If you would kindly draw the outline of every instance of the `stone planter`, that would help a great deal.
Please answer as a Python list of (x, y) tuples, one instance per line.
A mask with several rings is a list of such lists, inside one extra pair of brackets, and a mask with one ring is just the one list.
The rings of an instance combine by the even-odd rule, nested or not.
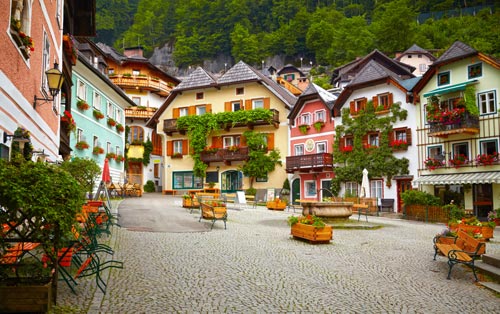
[(307, 240), (311, 243), (329, 243), (333, 236), (332, 227), (327, 225), (322, 228), (317, 228), (313, 226), (299, 223), (295, 223), (295, 224), (291, 226), (291, 233), (294, 238), (297, 238)]
[(270, 201), (266, 203), (266, 207), (270, 210), (278, 210), (283, 211), (286, 207), (286, 203), (281, 201)]
[(31, 285), (9, 286), (0, 286), (0, 313), (43, 313), (47, 312), (51, 309), (53, 296), (52, 295), (52, 282), (44, 285)]
[(301, 204), (303, 208), (303, 215), (311, 214), (320, 217), (325, 217), (332, 218), (345, 219), (349, 218), (352, 214), (352, 210), (353, 202), (302, 202)]

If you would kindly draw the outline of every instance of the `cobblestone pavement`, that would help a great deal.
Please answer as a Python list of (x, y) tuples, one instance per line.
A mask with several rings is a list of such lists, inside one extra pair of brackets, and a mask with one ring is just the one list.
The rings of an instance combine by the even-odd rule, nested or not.
[[(332, 244), (314, 245), (291, 238), (286, 219), (292, 213), (271, 211), (262, 207), (241, 210), (229, 210), (229, 218), (226, 231), (222, 222), (217, 222), (211, 232), (174, 233), (140, 232), (115, 228), (111, 241), (115, 246), (116, 252), (113, 258), (124, 262), (124, 269), (110, 271), (106, 295), (99, 295), (92, 279), (86, 279), (78, 286), (79, 294), (73, 296), (64, 285), (60, 285), (58, 303), (66, 312), (99, 313), (360, 313), (500, 313), (500, 298), (490, 291), (475, 284), (471, 270), (462, 266), (454, 266), (451, 280), (446, 280), (448, 267), (444, 256), (433, 261), (433, 236), (444, 229), (443, 224), (433, 224), (370, 216), (369, 221), (385, 226), (375, 230), (335, 229)], [(180, 207), (180, 198), (166, 197), (172, 204), (168, 210), (182, 211), (191, 219), (197, 221), (198, 215)], [(494, 239), (487, 244), (487, 253), (500, 254), (500, 233), (497, 227)]]

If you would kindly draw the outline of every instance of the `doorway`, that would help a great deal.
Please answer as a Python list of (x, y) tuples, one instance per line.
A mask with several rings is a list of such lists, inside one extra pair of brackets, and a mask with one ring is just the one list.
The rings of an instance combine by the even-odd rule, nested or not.
[(292, 196), (292, 203), (296, 203), (296, 201), (300, 199), (300, 193), (301, 195), (300, 186), (300, 179), (294, 179), (292, 182), (292, 192), (291, 190)]
[(397, 212), (400, 213), (402, 212), (403, 204), (403, 202), (401, 196), (402, 193), (409, 190), (412, 190), (411, 179), (406, 179), (404, 180), (397, 180), (397, 192), (398, 190), (397, 197)]
[(230, 171), (226, 171), (221, 174), (221, 192), (224, 193), (236, 193), (236, 191), (240, 190), (241, 192), (243, 186), (242, 182), (242, 178), (243, 178), (242, 174), (240, 171), (232, 170), (228, 170)]
[(128, 165), (127, 182), (133, 184), (139, 184), (142, 189), (143, 182), (143, 178), (142, 174), (143, 166), (142, 162), (129, 162)]
[(473, 184), (473, 206), (474, 214), (479, 220), (483, 221), (487, 221), (487, 216), (489, 212), (493, 210), (493, 193), (492, 184)]

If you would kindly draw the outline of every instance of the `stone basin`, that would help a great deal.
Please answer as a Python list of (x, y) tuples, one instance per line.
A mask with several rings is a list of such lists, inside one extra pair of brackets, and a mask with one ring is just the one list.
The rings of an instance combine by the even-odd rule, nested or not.
[(311, 214), (320, 217), (332, 218), (345, 219), (349, 218), (352, 214), (352, 210), (353, 202), (301, 202), (303, 209), (303, 215)]

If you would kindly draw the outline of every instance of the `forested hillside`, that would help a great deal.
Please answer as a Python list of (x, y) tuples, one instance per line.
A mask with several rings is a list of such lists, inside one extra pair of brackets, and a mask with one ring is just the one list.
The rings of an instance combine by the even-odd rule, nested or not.
[(376, 48), (390, 55), (397, 51), (404, 51), (414, 43), (426, 49), (444, 49), (457, 39), (483, 52), (500, 57), (500, 8), (492, 6), (499, 1), (485, 0), (472, 1), (442, 0), (427, 1), (421, 0), (266, 0), (97, 0), (97, 20), (98, 36), (95, 40), (107, 43), (120, 50), (124, 47), (140, 45), (144, 47), (146, 56), (151, 55), (155, 47), (163, 47), (167, 42), (174, 46), (174, 59), (178, 67), (201, 64), (203, 60), (212, 59), (219, 55), (231, 56), (236, 60), (241, 60), (254, 65), (267, 57), (282, 54), (295, 61), (301, 57), (305, 60), (314, 60), (314, 64), (337, 66), (367, 53)]

